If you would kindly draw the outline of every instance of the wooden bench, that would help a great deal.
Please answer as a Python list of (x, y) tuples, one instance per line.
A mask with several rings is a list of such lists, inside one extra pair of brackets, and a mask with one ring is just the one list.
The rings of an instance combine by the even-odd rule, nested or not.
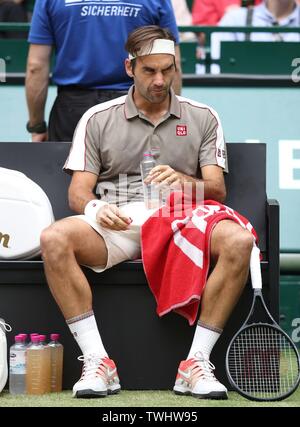
[[(193, 337), (194, 327), (190, 327), (185, 319), (176, 314), (171, 313), (162, 318), (157, 317), (155, 301), (148, 287), (141, 261), (123, 262), (102, 274), (97, 274), (88, 269), (84, 270), (91, 285), (94, 298), (94, 310), (105, 346), (112, 358), (116, 361), (123, 389), (169, 389), (173, 387), (179, 361), (186, 358)], [(264, 294), (269, 307), (274, 317), (279, 319), (279, 207), (276, 201), (266, 199), (266, 148), (264, 144), (230, 143), (228, 147), (230, 173), (226, 177), (228, 195), (226, 204), (235, 209), (248, 218), (257, 230), (260, 240), (260, 246), (264, 257), (262, 263)], [(81, 363), (75, 359), (80, 355), (80, 350), (73, 339), (65, 322), (48, 289), (43, 270), (43, 262), (39, 259), (27, 261), (0, 261), (0, 315), (12, 326), (13, 331), (7, 335), (8, 345), (13, 343), (13, 335), (23, 332), (27, 333), (34, 332), (45, 333), (58, 332), (65, 347), (64, 368), (64, 388), (70, 389), (80, 375)], [(0, 166), (21, 171), (40, 185), (47, 194), (52, 204), (56, 219), (71, 215), (67, 202), (67, 193), (70, 177), (61, 170), (70, 148), (69, 143), (0, 143)], [(227, 345), (233, 334), (243, 322), (248, 312), (252, 297), (251, 285), (248, 283), (245, 290), (212, 354), (212, 360), (216, 366), (216, 376), (228, 386), (224, 363)]]

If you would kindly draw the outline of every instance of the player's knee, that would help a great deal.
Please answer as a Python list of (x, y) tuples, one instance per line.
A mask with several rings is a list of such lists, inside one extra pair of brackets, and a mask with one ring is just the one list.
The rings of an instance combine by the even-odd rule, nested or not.
[(243, 229), (238, 238), (238, 245), (239, 249), (245, 256), (249, 257), (251, 253), (253, 246), (254, 242), (254, 238), (252, 234), (248, 231)]
[(69, 248), (69, 240), (67, 234), (60, 227), (54, 224), (44, 229), (41, 234), (40, 241), (42, 257), (45, 261), (57, 263), (62, 262), (65, 257), (67, 252)]
[(254, 239), (253, 241), (253, 236), (249, 231), (241, 229), (239, 232), (234, 233), (228, 240), (226, 245), (226, 249), (227, 255), (231, 258), (231, 262), (235, 262), (239, 264), (244, 262), (248, 263), (253, 245)]

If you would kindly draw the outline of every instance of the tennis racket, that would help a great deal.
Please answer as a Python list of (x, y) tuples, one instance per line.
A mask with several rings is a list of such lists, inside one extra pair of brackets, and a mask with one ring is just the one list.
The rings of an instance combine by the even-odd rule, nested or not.
[(259, 249), (254, 245), (251, 255), (250, 264), (250, 270), (252, 286), (254, 292), (252, 305), (248, 316), (243, 325), (230, 342), (226, 356), (226, 371), (230, 382), (234, 389), (243, 396), (251, 400), (262, 401), (270, 401), (281, 400), (291, 395), (298, 387), (300, 380), (300, 360), (298, 352), (293, 342), (289, 337), (279, 326), (272, 317), (265, 304), (262, 293), (262, 282), (260, 266)]

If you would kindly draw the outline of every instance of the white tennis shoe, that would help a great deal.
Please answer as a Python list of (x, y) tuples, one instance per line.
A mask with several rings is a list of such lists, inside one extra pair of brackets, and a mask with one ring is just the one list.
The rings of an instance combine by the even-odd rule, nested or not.
[(116, 366), (113, 360), (112, 360), (107, 357), (101, 358), (95, 354), (90, 354), (88, 355), (81, 356), (77, 359), (84, 362), (81, 377), (77, 383), (73, 386), (73, 397), (82, 398), (90, 398), (105, 397), (109, 394), (117, 394), (121, 389)]
[(178, 371), (175, 384), (173, 390), (176, 394), (185, 395), (191, 395), (197, 398), (204, 399), (228, 399), (227, 391), (226, 387), (217, 380), (213, 373), (215, 367), (209, 360), (205, 358), (201, 352), (196, 352), (195, 357), (181, 362)]

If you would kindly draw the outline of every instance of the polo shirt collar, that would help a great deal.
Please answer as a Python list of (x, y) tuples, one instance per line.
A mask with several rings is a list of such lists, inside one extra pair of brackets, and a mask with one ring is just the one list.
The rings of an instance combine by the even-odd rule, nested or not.
[[(135, 117), (139, 116), (140, 113), (135, 104), (133, 99), (133, 95), (134, 85), (129, 88), (128, 94), (125, 101), (125, 115), (126, 119), (131, 119)], [(169, 113), (174, 116), (178, 118), (182, 117), (181, 116), (181, 110), (179, 101), (175, 94), (175, 93), (171, 87), (170, 92), (171, 97), (170, 104)]]
[(171, 96), (170, 107), (170, 114), (173, 115), (178, 118), (181, 118), (181, 110), (180, 103), (173, 89), (171, 87), (170, 92)]
[(131, 86), (128, 92), (128, 94), (125, 100), (125, 115), (126, 119), (130, 119), (135, 117), (139, 115), (139, 112), (134, 102), (133, 97), (133, 92), (134, 86), (135, 85)]

